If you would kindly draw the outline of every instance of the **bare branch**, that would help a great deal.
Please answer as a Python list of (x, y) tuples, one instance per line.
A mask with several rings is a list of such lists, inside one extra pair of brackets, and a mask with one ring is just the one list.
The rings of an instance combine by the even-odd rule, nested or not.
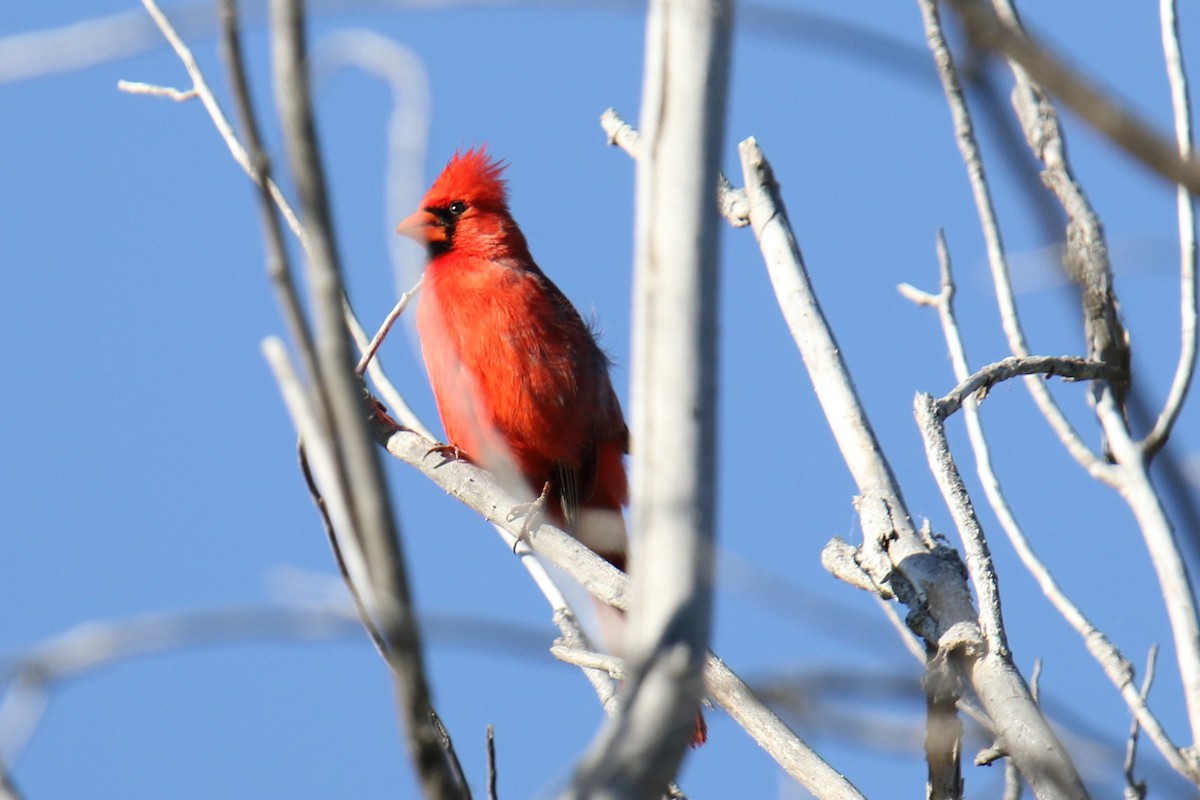
[(355, 369), (357, 375), (362, 376), (391, 328), (409, 304), (412, 298), (419, 289), (421, 284), (420, 280), (411, 289), (402, 295), (382, 323), (379, 329), (362, 353), (359, 361)]
[[(843, 777), (797, 736), (731, 671), (711, 653), (705, 665), (705, 686), (716, 702), (795, 779), (819, 797), (849, 800), (862, 797)], [(521, 502), (510, 494), (488, 473), (465, 461), (439, 461), (428, 457), (428, 442), (410, 431), (391, 428), (381, 423), (376, 426), (376, 436), (393, 456), (415, 468), (456, 499), (473, 509), (495, 526), (514, 538), (521, 533), (523, 521), (509, 519), (509, 512)], [(529, 545), (538, 554), (566, 573), (595, 597), (616, 608), (625, 609), (629, 604), (629, 582), (625, 575), (569, 535), (543, 522), (529, 532)]]
[[(239, 141), (190, 50), (154, 0), (142, 0), (143, 5), (184, 66), (193, 84), (193, 89), (205, 108), (218, 132), (236, 162), (253, 181), (261, 174), (253, 165), (250, 157)], [(294, 234), (304, 244), (304, 234), (298, 219), (290, 207), (278, 186), (268, 179), (267, 185), (274, 200)]]
[[(924, 634), (935, 643), (954, 629), (950, 639), (962, 644), (978, 640), (974, 609), (964, 582), (954, 591), (939, 591), (937, 608), (931, 608), (923, 587), (939, 585), (939, 577), (947, 567), (930, 549), (913, 525), (897, 483), (875, 437), (834, 337), (815, 297), (770, 167), (757, 143), (751, 138), (740, 145), (752, 226), (763, 253), (779, 304), (802, 356), (834, 437), (861, 494), (858, 502), (864, 535), (864, 552), (855, 559), (872, 577), (872, 582), (895, 592), (909, 607), (932, 617)], [(949, 566), (950, 572), (958, 573), (958, 566)]]
[(645, 144), (637, 164), (632, 399), (630, 435), (632, 440), (630, 576), (637, 600), (630, 612), (624, 645), (627, 673), (616, 715), (606, 724), (578, 766), (568, 797), (660, 798), (675, 775), (694, 727), (703, 687), (702, 673), (710, 632), (715, 508), (718, 262), (718, 228), (713, 197), (723, 141), (733, 13), (731, 0), (651, 0), (648, 10), (642, 108)]
[(968, 396), (974, 395), (977, 404), (995, 384), (1018, 376), (1039, 374), (1060, 377), (1072, 380), (1118, 379), (1121, 373), (1118, 369), (1106, 363), (1070, 356), (1051, 357), (1045, 356), (1016, 357), (1012, 356), (982, 368), (974, 374), (968, 377), (943, 397), (936, 401), (937, 415), (944, 419), (959, 411)]
[[(401, 425), (420, 434), (432, 443), (437, 441), (437, 437), (414, 412), (388, 377), (378, 356), (369, 361), (366, 372), (375, 388), (391, 413)], [(348, 298), (344, 298), (344, 310), (347, 327), (360, 353), (365, 353), (370, 344), (367, 334), (350, 305)]]
[(957, 714), (957, 704), (961, 691), (961, 679), (957, 671), (946, 660), (935, 655), (928, 663), (928, 667), (922, 682), (926, 695), (926, 726), (925, 747), (928, 770), (927, 797), (931, 800), (961, 800), (964, 787), (961, 768), (963, 725)]
[[(1152, 429), (1141, 444), (1147, 457), (1151, 457), (1164, 445), (1185, 402), (1196, 369), (1198, 328), (1197, 247), (1196, 223), (1192, 194), (1180, 185), (1177, 189), (1178, 222), (1180, 245), (1180, 270), (1181, 346), (1179, 359), (1166, 401)], [(1191, 158), (1193, 153), (1191, 109), (1188, 91), (1187, 75), (1180, 46), (1175, 0), (1160, 0), (1162, 36), (1175, 120), (1176, 143), (1182, 157)]]
[[(1014, 355), (1025, 357), (1031, 355), (1017, 311), (1005, 252), (981, 156), (955, 64), (944, 36), (935, 0), (917, 0), (924, 22), (926, 36), (951, 112), (958, 146), (965, 164), (985, 240), (1002, 323), (1010, 348)], [(1072, 457), (1093, 475), (1104, 472), (1108, 466), (1084, 443), (1058, 406), (1042, 381), (1034, 377), (1028, 377), (1025, 383), (1039, 409)]]
[(293, 173), (307, 225), (308, 245), (307, 275), (312, 301), (318, 373), (314, 377), (320, 399), (328, 404), (318, 419), (334, 457), (333, 490), (345, 496), (350, 513), (348, 536), (357, 542), (365, 557), (372, 592), (365, 599), (387, 642), (397, 699), (408, 736), (409, 750), (427, 798), (467, 798), (471, 792), (459, 779), (431, 703), (396, 523), (376, 451), (367, 429), (360, 382), (356, 380), (343, 318), (343, 284), (311, 106), (302, 0), (275, 0), (271, 3), (273, 62), (278, 107)]
[(487, 796), (488, 800), (498, 800), (497, 789), (497, 783), (498, 775), (496, 762), (495, 743), (495, 738), (493, 726), (488, 725), (486, 729), (486, 748), (487, 770)]
[[(642, 150), (640, 132), (630, 124), (623, 120), (615, 109), (609, 108), (601, 115), (600, 122), (608, 137), (609, 144), (620, 148), (636, 161), (641, 157)], [(716, 187), (718, 208), (721, 215), (734, 227), (743, 227), (749, 224), (749, 220), (745, 192), (732, 186), (724, 174), (719, 172)]]
[[(1080, 636), (1088, 650), (1117, 689), (1135, 717), (1141, 722), (1151, 740), (1174, 769), (1193, 780), (1200, 776), (1182, 754), (1135, 688), (1133, 667), (1111, 640), (1091, 622), (1064, 592), (1033, 548), (1006, 499), (1001, 483), (993, 468), (990, 449), (975, 399), (966, 394), (963, 405), (967, 429), (974, 454), (978, 476), (991, 507), (1015, 551), (1051, 603)], [(956, 378), (966, 380), (970, 370), (954, 307), (955, 286), (949, 253), (943, 234), (939, 233), (937, 243), (941, 287), (937, 296), (911, 289), (905, 294), (937, 308)]]
[(178, 102), (194, 99), (199, 95), (195, 88), (187, 90), (181, 90), (169, 87), (135, 81), (119, 80), (117, 86), (118, 90), (131, 94), (137, 94), (162, 97)]
[[(1116, 467), (1091, 472), (1117, 490), (1133, 511), (1155, 567), (1168, 612), (1189, 713), (1193, 746), (1200, 741), (1200, 624), (1192, 584), (1170, 522), (1150, 480), (1144, 447), (1131, 439), (1123, 408), (1123, 386), (1118, 382), (1100, 390), (1094, 397), (1097, 416), (1106, 440), (1106, 452)], [(1085, 328), (1090, 355), (1123, 366), (1119, 360), (1128, 358), (1128, 349), (1116, 313), (1110, 273), (1099, 224), (1070, 173), (1053, 109), (1030, 79), (1039, 77), (1026, 63), (1014, 67), (1019, 86), (1017, 106), (1031, 146), (1047, 167), (1047, 182), (1070, 218), (1068, 247), (1075, 253), (1073, 266), (1084, 283)], [(994, 0), (1005, 18), (997, 23), (1026, 43), (1010, 0)], [(1188, 757), (1193, 769), (1200, 767), (1196, 758)]]
[(349, 636), (361, 630), (348, 606), (339, 602), (317, 606), (293, 607), (239, 607), (183, 612), (151, 613), (125, 619), (90, 621), (45, 639), (0, 663), (0, 681), (8, 685), (8, 691), (0, 708), (0, 750), (10, 757), (17, 753), (34, 732), (45, 706), (45, 691), (54, 684), (133, 657), (216, 643), (274, 640), (319, 640)]
[[(1022, 66), (1009, 60), (1016, 83), (1013, 95), (1013, 105), (1030, 149), (1043, 166), (1042, 181), (1055, 197), (1067, 218), (1063, 267), (1067, 275), (1077, 286), (1080, 294), (1087, 354), (1090, 359), (1110, 364), (1125, 373), (1119, 379), (1093, 384), (1093, 403), (1101, 403), (1106, 392), (1122, 413), (1122, 423), (1129, 381), (1130, 354), (1128, 337), (1120, 320), (1107, 244), (1099, 218), (1074, 174), (1067, 154), (1066, 139), (1058, 120), (1057, 111), (1042, 89)], [(1021, 25), (1010, 0), (994, 0), (998, 13), (1013, 30), (1020, 31)], [(1105, 430), (1107, 436), (1129, 436), (1128, 425), (1123, 423), (1120, 432)]]
[[(280, 219), (283, 214), (302, 243), (304, 239), (299, 222), (271, 178), (269, 159), (263, 146), (242, 52), (236, 0), (221, 0), (220, 9), (222, 50), (237, 111), (246, 143), (244, 160), (238, 160), (236, 153), (241, 148), (237, 138), (226, 139), (227, 145), (256, 187), (260, 220), (266, 246), (266, 270), (290, 336), (299, 353), (305, 374), (310, 377), (316, 374), (316, 355), (306, 314), (297, 290)], [(229, 128), (214, 98), (206, 107), (219, 132)], [(156, 19), (168, 38), (180, 39), (161, 13)], [(197, 86), (208, 86), (198, 69), (192, 77)]]
[(1006, 659), (1010, 656), (1003, 622), (998, 584), (988, 545), (968, 494), (950, 452), (944, 429), (943, 418), (938, 412), (938, 404), (929, 394), (919, 393), (914, 401), (915, 413), (924, 441), (929, 465), (950, 511), (961, 538), (966, 556), (966, 564), (978, 596), (980, 607), (980, 626), (991, 653)]
[(857, 559), (860, 565), (875, 576), (875, 583), (888, 585), (910, 609), (909, 622), (933, 648), (944, 651), (975, 689), (1000, 735), (1011, 741), (1013, 759), (1034, 788), (1066, 797), (1087, 797), (1082, 782), (1009, 659), (998, 615), (998, 597), (988, 578), (987, 553), (964, 532), (969, 561), (985, 606), (984, 619), (988, 636), (984, 638), (954, 551), (916, 533), (895, 480), (876, 442), (839, 351), (811, 287), (775, 183), (764, 157), (752, 139), (740, 145), (752, 223), (782, 310), (803, 357), (830, 426), (862, 494), (857, 501), (865, 541)]
[(1111, 141), (1130, 155), (1172, 182), (1189, 187), (1192, 192), (1200, 192), (1200, 163), (1190, 157), (1182, 157), (1166, 138), (1148, 126), (1138, 115), (1119, 104), (1092, 82), (1010, 22), (1004, 21), (986, 0), (948, 0), (949, 4), (959, 16), (968, 35), (978, 48), (998, 51), (1023, 68), (1030, 76)]
[[(1124, 763), (1124, 774), (1126, 783), (1125, 794), (1126, 800), (1144, 800), (1146, 793), (1146, 787), (1144, 782), (1136, 780), (1134, 776), (1139, 728), (1139, 719), (1135, 716), (1131, 723), (1130, 732), (1128, 738)], [(1147, 699), (1154, 679), (1157, 660), (1158, 646), (1153, 644), (1148, 654), (1146, 668), (1139, 695), (1144, 704)]]

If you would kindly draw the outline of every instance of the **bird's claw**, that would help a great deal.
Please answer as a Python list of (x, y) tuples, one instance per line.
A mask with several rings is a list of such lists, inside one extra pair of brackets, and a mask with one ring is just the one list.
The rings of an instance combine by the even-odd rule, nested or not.
[(443, 460), (439, 466), (450, 462), (464, 459), (463, 451), (456, 446), (451, 444), (438, 444), (429, 448), (426, 452), (424, 457), (426, 458), (435, 453), (442, 457)]
[(377, 398), (364, 388), (364, 402), (366, 409), (368, 422), (383, 429), (386, 434), (402, 431), (412, 431), (412, 429), (398, 422), (390, 416), (385, 405)]
[(522, 543), (528, 544), (530, 539), (530, 532), (535, 523), (540, 522), (546, 508), (551, 490), (551, 482), (546, 482), (539, 497), (532, 501), (515, 505), (506, 516), (507, 521), (512, 522), (519, 518), (524, 517), (520, 532), (513, 543), (513, 550), (515, 554), (517, 546)]

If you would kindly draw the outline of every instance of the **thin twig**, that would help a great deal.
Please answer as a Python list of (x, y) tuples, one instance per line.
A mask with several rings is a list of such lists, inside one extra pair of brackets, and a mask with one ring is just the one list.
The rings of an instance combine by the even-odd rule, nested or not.
[(412, 298), (421, 286), (421, 279), (408, 291), (402, 294), (392, 309), (385, 318), (379, 329), (363, 352), (355, 370), (357, 375), (362, 376), (381, 345), (384, 339), (400, 316), (408, 306)]
[(979, 622), (990, 652), (1006, 659), (1009, 653), (1001, 608), (998, 580), (991, 560), (990, 549), (965, 486), (950, 452), (942, 417), (938, 412), (938, 404), (929, 394), (919, 393), (914, 401), (915, 414), (924, 442), (929, 465), (958, 530), (966, 557), (966, 564), (977, 594), (980, 608)]
[[(415, 413), (388, 377), (382, 363), (382, 359), (378, 354), (368, 363), (367, 374), (376, 390), (394, 418), (403, 426), (420, 434), (432, 443), (437, 442), (437, 437)], [(348, 298), (344, 298), (344, 306), (347, 327), (360, 353), (365, 352), (370, 343), (365, 330), (351, 307)]]
[[(193, 89), (205, 108), (218, 132), (236, 162), (253, 181), (258, 175), (247, 152), (242, 146), (190, 50), (154, 0), (142, 0), (143, 5), (182, 63), (193, 83)], [(303, 244), (305, 240), (303, 229), (279, 187), (268, 178), (267, 185), (272, 197), (292, 231)]]
[(126, 93), (162, 97), (178, 102), (182, 102), (194, 99), (199, 95), (196, 89), (180, 90), (176, 88), (134, 81), (118, 80), (117, 89)]
[(351, 513), (346, 536), (356, 541), (364, 555), (372, 588), (371, 611), (388, 645), (388, 664), (392, 671), (397, 703), (407, 736), (410, 755), (427, 798), (461, 798), (470, 796), (443, 731), (439, 731), (430, 696), (396, 521), (378, 458), (364, 418), (361, 383), (354, 374), (343, 310), (344, 288), (311, 104), (303, 0), (273, 0), (271, 7), (272, 52), (277, 104), (308, 237), (307, 277), (311, 296), (318, 372), (313, 379), (329, 407), (321, 409), (326, 437), (334, 457), (333, 490), (346, 498)]
[[(193, 90), (202, 102), (214, 125), (235, 161), (253, 182), (269, 194), (271, 201), (303, 248), (307, 249), (307, 238), (298, 217), (278, 186), (269, 175), (267, 158), (261, 146), (245, 148), (237, 137), (191, 52), (169, 20), (153, 0), (143, 0), (146, 9), (183, 64), (193, 84)], [(305, 315), (286, 264), (286, 250), (281, 240), (267, 227), (268, 275), (276, 286), (280, 307), (291, 335), (302, 357), (306, 374), (315, 374), (315, 358), (306, 342), (309, 337)], [(380, 367), (378, 359), (374, 359), (368, 371), (372, 381), (392, 410), (403, 424), (433, 440), (434, 436), (414, 413)], [(257, 127), (247, 88), (237, 85), (245, 79), (244, 70), (231, 67), (234, 96), (248, 137), (257, 137)], [(366, 336), (348, 301), (344, 305), (345, 323), (362, 347), (366, 346)], [(240, 48), (235, 31), (230, 27), (236, 25), (236, 18), (226, 22), (224, 37), (227, 56), (240, 58)], [(264, 209), (260, 212), (265, 226), (276, 225)]]
[[(356, 582), (350, 572), (336, 533), (332, 518), (309, 464), (302, 438), (297, 443), (297, 455), (303, 477), (311, 499), (321, 518), (331, 552), (363, 626), (381, 658), (388, 661), (388, 645), (368, 611)], [(271, 356), (277, 383), (288, 381), (300, 385), (298, 377), (291, 373), (290, 364), (283, 355), (282, 347), (270, 346), (275, 349)]]
[[(1094, 403), (1112, 402), (1122, 411), (1121, 430), (1104, 430), (1105, 436), (1130, 436), (1124, 414), (1129, 382), (1130, 351), (1128, 337), (1120, 320), (1111, 263), (1102, 225), (1082, 186), (1076, 178), (1067, 152), (1066, 139), (1054, 105), (1024, 67), (1010, 60), (1016, 86), (1013, 95), (1013, 107), (1032, 154), (1043, 166), (1041, 178), (1064, 212), (1067, 222), (1064, 240), (1063, 269), (1079, 290), (1087, 357), (1110, 364), (1126, 373), (1118, 379), (1093, 383), (1091, 398)], [(1021, 23), (1010, 0), (993, 0), (1000, 18), (1015, 31), (1021, 30)], [(1104, 444), (1106, 458), (1110, 454), (1107, 438)]]
[[(308, 320), (297, 289), (280, 220), (281, 212), (286, 217), (291, 211), (279, 192), (272, 192), (273, 181), (270, 174), (270, 162), (263, 145), (249, 85), (249, 79), (243, 58), (236, 0), (220, 0), (220, 11), (222, 51), (237, 112), (246, 144), (244, 166), (257, 191), (259, 214), (266, 247), (266, 270), (290, 336), (299, 352), (304, 373), (311, 380), (316, 374), (316, 356)], [(221, 112), (215, 101), (206, 105), (210, 115)], [(232, 153), (241, 146), (235, 137), (229, 145)], [(192, 75), (195, 84), (205, 86), (203, 76)], [(214, 117), (218, 130), (222, 130), (223, 124)], [(170, 27), (163, 16), (161, 25)]]
[[(975, 400), (968, 396), (963, 405), (968, 434), (975, 458), (977, 473), (989, 503), (1014, 549), (1049, 601), (1080, 636), (1089, 652), (1119, 692), (1134, 716), (1139, 719), (1158, 750), (1174, 769), (1195, 781), (1200, 775), (1183, 756), (1166, 731), (1136, 690), (1132, 665), (1106, 635), (1096, 627), (1065, 593), (1034, 549), (1008, 502), (992, 463), (991, 452)], [(938, 231), (937, 246), (940, 276), (940, 291), (935, 295), (923, 293), (925, 302), (937, 309), (948, 348), (955, 377), (964, 381), (970, 369), (954, 306), (955, 286), (950, 256), (943, 233)], [(907, 295), (916, 298), (916, 289)]]
[(488, 800), (498, 800), (497, 787), (498, 776), (497, 767), (495, 745), (495, 733), (492, 725), (486, 726), (486, 751), (487, 773), (487, 796)]
[(562, 662), (589, 669), (602, 670), (615, 680), (622, 680), (626, 676), (622, 659), (612, 655), (585, 650), (581, 650), (563, 645), (555, 644), (550, 649), (551, 654)]
[[(614, 108), (608, 108), (600, 117), (601, 125), (608, 137), (609, 145), (619, 147), (636, 162), (641, 156), (641, 135), (635, 127), (625, 121)], [(722, 217), (734, 227), (744, 227), (750, 224), (745, 191), (733, 186), (723, 173), (719, 172), (716, 189), (718, 209)]]
[[(1197, 242), (1196, 222), (1192, 194), (1180, 185), (1177, 189), (1177, 205), (1180, 251), (1181, 348), (1178, 362), (1166, 401), (1152, 429), (1141, 443), (1147, 458), (1152, 457), (1165, 443), (1184, 404), (1194, 377), (1197, 358), (1198, 319)], [(1175, 0), (1160, 0), (1160, 13), (1163, 44), (1175, 122), (1176, 143), (1182, 157), (1191, 158), (1193, 153), (1191, 109), (1187, 75), (1180, 46)]]
[(1071, 356), (1039, 356), (1021, 357), (1011, 356), (1000, 361), (986, 366), (964, 379), (946, 395), (936, 401), (938, 414), (944, 419), (957, 412), (968, 396), (973, 396), (977, 404), (995, 384), (1018, 376), (1035, 375), (1056, 376), (1071, 380), (1119, 379), (1120, 371), (1109, 364)]
[(1120, 104), (1096, 85), (1018, 27), (1005, 22), (986, 0), (949, 0), (949, 5), (956, 11), (973, 43), (982, 49), (999, 51), (1026, 70), (1028, 74), (1098, 131), (1127, 153), (1174, 183), (1187, 186), (1194, 192), (1200, 192), (1200, 164), (1195, 159), (1181, 155), (1166, 138), (1145, 123), (1139, 116)]
[[(945, 38), (935, 0), (918, 0), (928, 41), (951, 113), (957, 143), (965, 165), (984, 237), (1003, 328), (1013, 355), (1025, 357), (1031, 355), (1017, 310), (1005, 252), (986, 174), (956, 66)], [(1025, 383), (1040, 411), (1072, 457), (1093, 475), (1107, 470), (1108, 466), (1082, 440), (1039, 378), (1029, 376)]]
[[(1131, 723), (1126, 749), (1123, 772), (1126, 784), (1124, 795), (1127, 800), (1144, 800), (1146, 793), (1146, 786), (1144, 782), (1136, 779), (1134, 773), (1137, 755), (1137, 748), (1140, 724), (1136, 715)], [(1158, 650), (1158, 645), (1152, 645), (1147, 656), (1147, 662), (1142, 683), (1139, 694), (1143, 702), (1147, 700), (1155, 675)]]

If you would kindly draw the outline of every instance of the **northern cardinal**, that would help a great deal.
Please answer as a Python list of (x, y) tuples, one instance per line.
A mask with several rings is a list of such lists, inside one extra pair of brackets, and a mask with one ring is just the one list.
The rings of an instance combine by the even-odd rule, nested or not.
[[(574, 306), (534, 262), (525, 238), (508, 210), (502, 162), (491, 159), (482, 147), (456, 153), (425, 195), (418, 210), (399, 224), (396, 231), (426, 245), (428, 258), (416, 320), (424, 359), (449, 447), (493, 473), (513, 492), (544, 496), (550, 519), (619, 569), (625, 569), (628, 540), (621, 508), (629, 502), (623, 457), (628, 451), (628, 430), (609, 376), (610, 362)], [(597, 602), (607, 645), (619, 654), (623, 616)], [(703, 717), (697, 715), (691, 745), (702, 744), (708, 737)]]

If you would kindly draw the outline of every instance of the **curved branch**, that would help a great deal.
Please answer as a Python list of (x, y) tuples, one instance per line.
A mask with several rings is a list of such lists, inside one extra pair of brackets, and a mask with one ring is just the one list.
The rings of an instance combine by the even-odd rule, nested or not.
[(967, 397), (975, 395), (976, 402), (981, 401), (993, 385), (1018, 376), (1035, 375), (1057, 376), (1070, 380), (1118, 379), (1121, 375), (1120, 370), (1108, 364), (1077, 357), (1067, 356), (1056, 357), (1042, 356), (1018, 357), (1012, 356), (986, 366), (963, 380), (947, 394), (936, 401), (936, 413), (942, 420), (958, 412)]
[[(1015, 551), (1051, 603), (1080, 636), (1086, 648), (1118, 691), (1133, 715), (1164, 758), (1176, 771), (1194, 781), (1200, 779), (1200, 773), (1175, 743), (1149, 707), (1143, 694), (1139, 693), (1134, 683), (1134, 667), (1103, 631), (1099, 630), (1065, 593), (1031, 545), (1008, 502), (992, 464), (990, 448), (984, 432), (976, 400), (969, 395), (964, 396), (963, 407), (967, 430), (975, 457), (978, 476), (991, 507)], [(916, 302), (936, 307), (949, 350), (955, 376), (964, 381), (968, 379), (968, 361), (954, 308), (955, 287), (949, 254), (944, 238), (939, 231), (937, 245), (942, 287), (936, 296), (909, 288), (903, 292)]]
[[(1180, 244), (1180, 281), (1181, 345), (1179, 359), (1166, 401), (1153, 427), (1141, 444), (1148, 459), (1164, 446), (1183, 406), (1194, 378), (1197, 359), (1198, 317), (1197, 254), (1197, 236), (1192, 194), (1182, 185), (1177, 190), (1178, 221)], [(1193, 154), (1191, 109), (1188, 93), (1188, 80), (1179, 41), (1178, 22), (1174, 0), (1161, 0), (1160, 11), (1163, 43), (1171, 92), (1178, 150), (1186, 158)]]
[[(966, 168), (985, 241), (1003, 329), (1013, 355), (1026, 357), (1031, 355), (1016, 306), (1006, 255), (971, 117), (964, 98), (957, 70), (944, 35), (935, 0), (918, 0), (930, 51), (934, 58), (954, 124), (956, 140)], [(1030, 376), (1025, 383), (1038, 408), (1072, 457), (1091, 474), (1099, 475), (1109, 471), (1108, 466), (1083, 441), (1057, 404), (1042, 381)]]

